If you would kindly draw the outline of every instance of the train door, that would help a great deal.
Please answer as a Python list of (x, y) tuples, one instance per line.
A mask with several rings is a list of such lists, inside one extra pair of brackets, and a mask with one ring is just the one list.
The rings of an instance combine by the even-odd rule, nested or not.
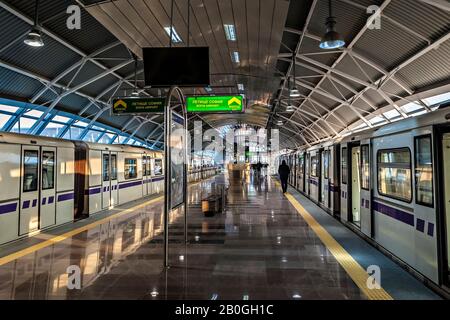
[(111, 207), (111, 163), (110, 158), (111, 160), (110, 152), (102, 152), (102, 209), (107, 209)]
[(39, 192), (40, 170), (39, 171), (40, 148), (36, 146), (23, 146), (22, 151), (22, 166), (21, 182), (20, 205), (20, 213), (19, 236), (24, 235), (39, 229), (39, 206), (38, 202), (39, 198)]
[(443, 264), (442, 268), (443, 274), (443, 281), (446, 286), (450, 286), (450, 165), (444, 165), (450, 163), (450, 133), (444, 133), (442, 140), (442, 160), (441, 168), (443, 171), (443, 180), (440, 185), (443, 186), (443, 198), (442, 196), (443, 204), (441, 207), (444, 211), (440, 218), (443, 220), (443, 225), (440, 230), (444, 232), (442, 239), (442, 245), (445, 249), (442, 250), (443, 260), (442, 258)]
[(118, 153), (116, 152), (111, 152), (110, 157), (111, 163), (110, 167), (111, 173), (111, 178), (110, 199), (110, 204), (111, 206), (115, 206), (119, 204), (118, 189), (119, 189), (118, 180)]
[(349, 161), (348, 160), (348, 144), (344, 142), (341, 146), (341, 150), (340, 155), (341, 155), (339, 163), (340, 168), (341, 180), (340, 178), (341, 186), (340, 191), (341, 202), (340, 200), (341, 208), (341, 219), (344, 221), (348, 221), (348, 211), (349, 203), (348, 199), (349, 183), (349, 179), (348, 172), (349, 174), (348, 165)]
[(150, 158), (145, 155), (144, 155), (142, 159), (142, 164), (143, 184), (143, 195), (145, 196), (150, 194), (150, 181), (149, 181), (151, 177), (149, 170), (148, 171), (149, 167)]
[(355, 225), (360, 226), (361, 224), (361, 193), (360, 174), (361, 154), (361, 150), (359, 146), (355, 147), (352, 147), (351, 152), (351, 213), (351, 220)]
[(371, 165), (370, 161), (371, 157), (371, 153), (370, 140), (361, 141), (360, 151), (361, 153), (360, 178), (360, 182), (361, 198), (360, 202), (361, 224), (361, 231), (366, 235), (370, 237), (372, 236), (372, 225), (371, 202), (372, 197), (370, 185), (371, 179)]
[(330, 152), (331, 151), (327, 150), (322, 152), (321, 163), (321, 179), (320, 184), (321, 182), (321, 201), (325, 206), (325, 207), (329, 208), (330, 201), (329, 196), (330, 194), (329, 189), (329, 176), (330, 172), (329, 168), (330, 156)]
[(55, 199), (56, 195), (55, 172), (56, 158), (56, 148), (52, 147), (42, 147), (41, 152), (41, 180), (40, 209), (40, 229), (45, 228), (56, 224), (56, 203)]

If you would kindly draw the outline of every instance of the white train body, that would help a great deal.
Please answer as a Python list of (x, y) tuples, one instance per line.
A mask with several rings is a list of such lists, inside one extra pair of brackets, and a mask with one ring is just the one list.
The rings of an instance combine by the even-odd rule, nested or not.
[(163, 153), (142, 148), (123, 145), (105, 145), (9, 133), (0, 133), (0, 245), (20, 238), (29, 236), (46, 229), (61, 225), (122, 204), (164, 191), (163, 160)]

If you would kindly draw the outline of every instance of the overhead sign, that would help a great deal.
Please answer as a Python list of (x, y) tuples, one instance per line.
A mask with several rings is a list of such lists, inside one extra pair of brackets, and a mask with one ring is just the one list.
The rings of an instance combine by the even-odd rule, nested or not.
[(244, 112), (244, 98), (240, 94), (235, 96), (206, 96), (188, 97), (186, 102), (187, 104), (187, 112), (192, 113), (213, 113)]
[(119, 98), (113, 99), (112, 104), (112, 113), (116, 115), (125, 114), (150, 113), (163, 113), (166, 102), (166, 98)]

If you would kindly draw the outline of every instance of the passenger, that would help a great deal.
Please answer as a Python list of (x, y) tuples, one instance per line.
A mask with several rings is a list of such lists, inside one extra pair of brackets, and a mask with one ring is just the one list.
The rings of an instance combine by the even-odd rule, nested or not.
[(261, 162), (259, 161), (256, 165), (255, 167), (256, 171), (256, 175), (257, 181), (259, 184), (261, 177), (261, 171), (263, 166)]
[(288, 178), (290, 173), (290, 169), (285, 160), (283, 160), (281, 165), (279, 167), (278, 171), (282, 187), (283, 191), (283, 193), (285, 193), (287, 192), (288, 184)]

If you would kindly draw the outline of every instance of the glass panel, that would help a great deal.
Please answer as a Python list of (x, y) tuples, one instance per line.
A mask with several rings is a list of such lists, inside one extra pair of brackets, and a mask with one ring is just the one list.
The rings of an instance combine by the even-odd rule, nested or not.
[(55, 153), (50, 151), (44, 151), (42, 155), (42, 189), (44, 190), (49, 189), (53, 189), (54, 187), (54, 183)]
[(83, 121), (77, 120), (74, 124), (74, 125), (85, 128), (85, 127), (89, 126), (87, 125), (89, 124)]
[(38, 118), (42, 116), (43, 114), (43, 112), (41, 111), (35, 110), (31, 110), (27, 112), (23, 115), (28, 116)]
[(96, 142), (98, 138), (99, 138), (102, 133), (97, 131), (91, 130), (87, 133), (87, 134), (83, 140), (85, 141), (92, 142)]
[(9, 115), (4, 114), (0, 114), (0, 130), (4, 127), (7, 122), (11, 119), (11, 116)]
[(312, 158), (311, 156), (311, 174), (313, 177), (317, 177), (317, 156), (313, 156)]
[(111, 155), (111, 180), (117, 180), (117, 155)]
[(109, 143), (113, 137), (115, 135), (108, 133), (106, 133), (106, 134), (102, 136), (102, 138), (97, 142), (105, 144), (109, 144)]
[(109, 171), (109, 154), (103, 154), (103, 181), (108, 181), (110, 180)]
[(142, 168), (143, 176), (147, 176), (148, 174), (147, 169), (147, 165), (148, 161), (146, 156), (144, 156), (142, 162)]
[(137, 178), (137, 159), (131, 159), (127, 158), (126, 160), (125, 158), (124, 169), (125, 179), (133, 179)]
[(54, 121), (64, 123), (68, 123), (71, 119), (67, 117), (61, 116), (56, 116), (51, 120)]
[(370, 169), (369, 150), (369, 146), (364, 144), (361, 148), (361, 154), (362, 154), (361, 158), (362, 162), (361, 179), (361, 185), (362, 189), (369, 190), (370, 188)]
[(11, 130), (11, 132), (18, 133), (28, 133), (28, 132), (32, 126), (38, 121), (33, 119), (22, 117), (20, 119), (14, 126)]
[(155, 159), (155, 163), (154, 174), (155, 176), (162, 175), (162, 159)]
[(341, 168), (342, 174), (342, 182), (343, 184), (347, 184), (348, 182), (348, 174), (347, 159), (348, 155), (347, 152), (347, 148), (343, 148), (342, 151), (342, 160), (341, 158), (342, 164), (342, 170)]
[(64, 139), (75, 140), (79, 138), (81, 134), (84, 129), (72, 126), (64, 135), (63, 137)]
[(67, 125), (51, 122), (50, 122), (41, 133), (41, 136), (52, 137), (57, 137), (59, 136), (66, 126)]
[(24, 166), (23, 187), (23, 191), (26, 192), (37, 191), (38, 187), (38, 151), (24, 151)]
[(324, 175), (325, 179), (329, 179), (329, 165), (330, 153), (329, 151), (325, 151), (324, 156)]
[(408, 202), (412, 201), (411, 166), (411, 155), (409, 149), (397, 149), (395, 150), (383, 150), (378, 152), (378, 189), (380, 194), (400, 200)]
[(0, 112), (8, 112), (13, 113), (18, 112), (16, 111), (20, 108), (11, 106), (4, 105), (0, 105)]
[(416, 138), (415, 148), (416, 156), (415, 160), (416, 162), (415, 177), (416, 175), (416, 203), (423, 204), (429, 206), (433, 206), (433, 180), (432, 155), (431, 136), (424, 137)]

